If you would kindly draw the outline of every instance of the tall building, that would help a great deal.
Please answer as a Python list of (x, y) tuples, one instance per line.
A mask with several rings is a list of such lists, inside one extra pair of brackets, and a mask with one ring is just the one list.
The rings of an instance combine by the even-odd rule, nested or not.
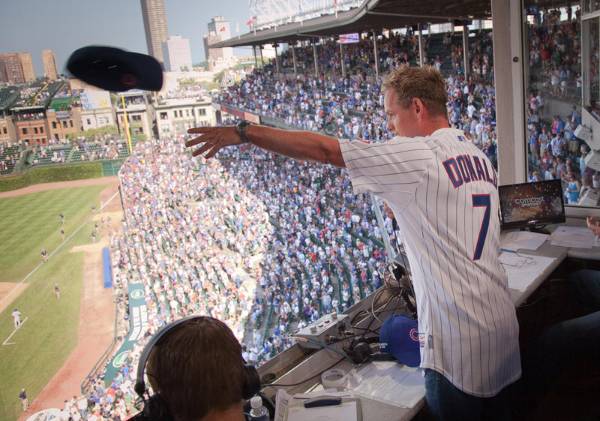
[(50, 80), (55, 80), (58, 78), (58, 74), (56, 65), (55, 56), (52, 50), (48, 49), (42, 50), (42, 57), (44, 72), (44, 76)]
[(23, 71), (23, 67), (18, 53), (4, 53), (0, 55), (0, 78), (2, 78), (0, 81), (12, 84), (18, 84), (25, 83), (25, 77)]
[(216, 49), (217, 48), (210, 48), (210, 45), (231, 38), (230, 23), (221, 16), (215, 16), (208, 24), (208, 34), (204, 36), (204, 43), (205, 57), (211, 70), (217, 67), (227, 66), (234, 60), (233, 49), (229, 47)]
[(36, 78), (33, 66), (31, 54), (26, 52), (16, 52), (14, 53), (6, 53), (0, 54), (0, 81), (12, 84), (20, 84), (33, 81)]
[(30, 82), (35, 80), (36, 78), (32, 60), (31, 54), (27, 52), (18, 53), (19, 58), (23, 71), (24, 78), (25, 82)]
[(192, 71), (192, 59), (189, 39), (178, 36), (170, 36), (168, 40), (163, 45), (163, 53), (165, 69), (172, 72), (185, 71)]
[(8, 76), (6, 63), (0, 57), (0, 82), (8, 83)]
[(141, 4), (148, 51), (148, 53), (162, 63), (164, 61), (162, 49), (162, 45), (167, 39), (168, 34), (167, 23), (164, 0), (140, 0)]

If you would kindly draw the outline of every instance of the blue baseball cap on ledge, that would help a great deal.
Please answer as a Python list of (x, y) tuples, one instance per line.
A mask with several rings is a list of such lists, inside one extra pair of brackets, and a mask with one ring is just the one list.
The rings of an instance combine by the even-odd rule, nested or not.
[(161, 64), (154, 58), (148, 55), (126, 51), (118, 48), (102, 46), (88, 46), (79, 49), (72, 53), (67, 62), (67, 70), (75, 77), (89, 84), (106, 90), (120, 92), (132, 89), (139, 89), (151, 91), (158, 91), (162, 88), (163, 80), (163, 70)]
[(380, 343), (388, 345), (382, 351), (391, 354), (398, 362), (411, 367), (416, 367), (420, 365), (420, 346), (417, 320), (401, 315), (391, 315), (383, 324), (380, 329)]

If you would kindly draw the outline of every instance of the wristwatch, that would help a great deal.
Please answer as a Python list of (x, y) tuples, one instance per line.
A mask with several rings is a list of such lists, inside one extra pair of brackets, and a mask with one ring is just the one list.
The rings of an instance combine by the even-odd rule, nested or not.
[(250, 141), (247, 136), (246, 133), (246, 128), (252, 124), (248, 121), (246, 120), (242, 120), (236, 125), (236, 129), (239, 135), (242, 142), (245, 143), (249, 143)]

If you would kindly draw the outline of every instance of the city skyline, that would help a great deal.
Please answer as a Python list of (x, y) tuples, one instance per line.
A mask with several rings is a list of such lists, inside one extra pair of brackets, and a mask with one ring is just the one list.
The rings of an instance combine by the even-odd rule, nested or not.
[[(68, 56), (76, 49), (86, 45), (109, 45), (147, 54), (147, 49), (140, 0), (123, 2), (116, 0), (95, 1), (91, 0), (62, 0), (58, 2), (49, 2), (42, 0), (23, 0), (3, 4), (3, 12), (0, 16), (0, 53), (17, 52), (27, 52), (31, 54), (36, 76), (43, 76), (42, 51), (46, 48), (55, 52), (58, 73), (63, 73)], [(187, 0), (165, 0), (169, 35), (178, 35), (190, 39), (193, 64), (204, 61), (203, 37), (207, 31), (207, 23), (215, 16), (222, 16), (231, 22), (232, 35), (235, 35), (238, 25), (241, 33), (247, 32), (248, 28), (245, 23), (250, 14), (247, 0), (222, 0), (218, 2), (210, 2)], [(246, 48), (242, 53), (251, 55), (251, 48)]]
[(145, 32), (148, 54), (152, 56), (160, 62), (164, 64), (163, 49), (163, 45), (169, 36), (166, 9), (164, 0), (140, 0)]

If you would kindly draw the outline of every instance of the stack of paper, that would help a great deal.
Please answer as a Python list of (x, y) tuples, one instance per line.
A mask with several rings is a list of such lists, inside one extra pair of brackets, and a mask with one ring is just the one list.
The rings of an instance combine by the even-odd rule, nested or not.
[(529, 263), (533, 261), (530, 256), (520, 255), (514, 252), (502, 252), (499, 256), (499, 260), (502, 265), (506, 267), (507, 266), (517, 268), (522, 268)]
[(560, 226), (551, 234), (551, 245), (573, 248), (591, 248), (598, 244), (594, 235), (587, 227)]
[(518, 290), (522, 292), (528, 288), (534, 280), (538, 278), (556, 259), (551, 257), (528, 255), (521, 255), (511, 252), (505, 252), (500, 254), (499, 258), (507, 274), (509, 288)]
[(289, 406), (286, 421), (357, 421), (359, 418), (359, 411), (357, 401), (351, 401), (349, 402), (344, 402), (339, 405), (310, 408), (304, 408), (304, 406)]
[[(275, 421), (297, 421), (295, 420), (310, 421), (314, 420), (323, 421), (354, 421), (361, 418), (359, 416), (359, 407), (356, 400), (348, 401), (355, 398), (351, 392), (323, 391), (291, 395), (282, 389), (278, 389), (276, 397)], [(316, 398), (319, 397), (339, 397), (343, 399), (342, 405), (320, 407), (307, 409), (302, 405), (307, 399)]]
[(412, 408), (425, 396), (424, 379), (421, 371), (416, 369), (403, 366), (395, 362), (372, 362), (360, 370), (356, 375), (360, 379), (358, 386), (352, 390), (357, 395), (377, 401), (404, 408)]
[(514, 231), (501, 234), (501, 249), (515, 251), (521, 249), (532, 250), (536, 250), (548, 239), (549, 235), (524, 231)]

